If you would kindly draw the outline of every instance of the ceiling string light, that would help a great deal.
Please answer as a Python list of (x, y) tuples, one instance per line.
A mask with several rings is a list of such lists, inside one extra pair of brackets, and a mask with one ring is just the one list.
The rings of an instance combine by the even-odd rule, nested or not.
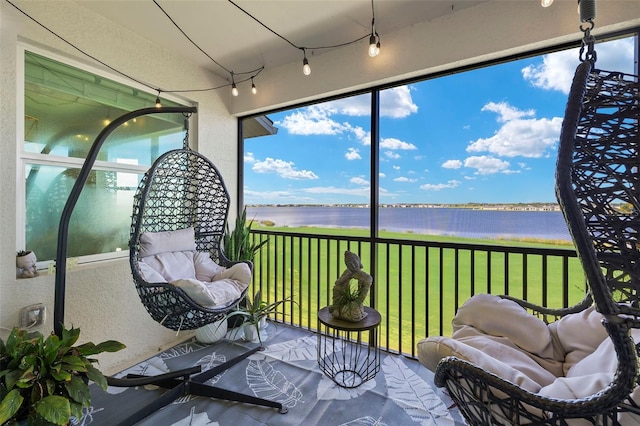
[(541, 6), (546, 8), (552, 5), (554, 0), (541, 0)]
[(304, 48), (302, 48), (303, 54), (303, 66), (302, 68), (303, 74), (307, 76), (311, 74), (311, 68), (309, 64), (308, 60), (306, 56), (306, 49)]
[[(177, 24), (159, 4), (156, 0), (153, 1), (157, 6), (183, 35), (199, 50), (218, 66), (229, 73), (231, 82), (217, 86), (198, 89), (187, 89), (165, 90), (151, 85), (145, 82), (117, 69), (76, 46), (31, 16), (9, 0), (4, 0), (19, 12), (48, 32), (83, 55), (102, 65), (117, 74), (151, 90), (157, 92), (155, 103), (155, 107), (162, 107), (160, 96), (163, 93), (182, 93), (211, 91), (231, 86), (233, 93), (238, 93), (237, 85), (247, 81), (251, 81), (251, 90), (253, 94), (257, 93), (254, 80), (266, 67), (262, 66), (253, 70), (244, 72), (234, 72), (228, 69), (209, 55), (194, 42)], [(316, 50), (337, 48), (357, 43), (366, 38), (371, 39), (372, 35), (376, 40), (376, 44), (379, 53), (380, 41), (379, 35), (375, 30), (374, 26), (375, 16), (372, 20), (372, 32), (356, 39), (343, 43), (327, 46), (318, 46), (312, 47), (304, 46), (298, 46), (287, 39), (270, 28), (236, 4), (231, 0), (227, 1), (233, 5), (266, 29), (292, 46), (303, 51), (303, 74), (310, 75), (311, 69), (306, 56), (306, 50)], [(234, 78), (239, 75), (250, 75), (249, 77), (238, 79)], [(372, 14), (373, 12), (373, 0), (372, 1)]]
[(380, 52), (380, 38), (379, 34), (375, 30), (375, 16), (374, 5), (373, 0), (371, 2), (372, 13), (371, 34), (369, 40), (369, 46), (368, 53), (370, 57), (376, 57)]
[[(369, 38), (370, 44), (373, 37), (373, 42), (375, 55), (371, 55), (371, 48), (369, 48), (369, 52), (370, 56), (376, 56), (380, 50), (380, 38), (374, 27), (375, 16), (373, 16), (372, 23), (372, 30), (371, 34), (367, 34), (354, 40), (338, 44), (326, 46), (317, 46), (313, 47), (305, 46), (299, 46), (289, 40), (269, 27), (250, 13), (237, 4), (232, 0), (226, 0), (229, 2), (264, 28), (296, 49), (302, 50), (303, 54), (303, 65), (302, 70), (304, 75), (311, 75), (311, 68), (306, 54), (306, 50), (312, 50), (331, 49), (345, 46), (357, 43), (364, 39)], [(371, 0), (372, 8), (372, 16), (373, 14), (373, 0)]]
[(234, 73), (231, 71), (232, 87), (231, 92), (232, 96), (236, 97), (239, 95), (239, 91), (238, 90), (235, 82)]

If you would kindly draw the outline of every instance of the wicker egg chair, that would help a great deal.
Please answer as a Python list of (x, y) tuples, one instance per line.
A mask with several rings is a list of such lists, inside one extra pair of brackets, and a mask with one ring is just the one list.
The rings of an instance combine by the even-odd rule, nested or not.
[[(217, 265), (227, 268), (237, 263), (246, 263), (252, 268), (251, 262), (232, 262), (224, 254), (222, 245), (228, 217), (230, 198), (222, 177), (214, 164), (203, 155), (189, 148), (186, 135), (183, 148), (170, 151), (160, 156), (142, 178), (134, 196), (130, 243), (130, 264), (135, 285), (143, 305), (155, 321), (172, 330), (193, 330), (223, 319), (244, 300), (246, 289), (234, 300), (213, 306), (202, 306), (181, 288), (168, 282), (149, 282), (141, 270), (141, 238), (147, 233), (169, 233), (186, 229), (193, 229), (195, 236), (195, 248), (197, 252), (206, 252)], [(160, 400), (132, 415), (127, 421), (138, 421), (177, 398), (189, 394), (276, 408), (283, 414), (288, 410), (280, 403), (204, 384), (208, 380), (262, 349), (258, 346), (220, 365), (200, 373), (198, 369), (186, 369), (154, 377), (148, 377), (130, 374), (124, 379), (109, 379), (109, 385), (132, 387), (142, 384), (154, 384), (169, 389)]]
[[(435, 384), (440, 387), (445, 387), (468, 422), (473, 425), (516, 424), (555, 425), (621, 425), (640, 422), (640, 391), (638, 385), (638, 347), (632, 336), (633, 329), (640, 329), (640, 137), (638, 132), (640, 116), (640, 87), (637, 76), (594, 69), (595, 55), (592, 40), (588, 46), (591, 53), (577, 68), (569, 96), (562, 128), (556, 170), (556, 195), (572, 237), (587, 280), (589, 294), (579, 305), (564, 309), (551, 309), (504, 296), (500, 300), (514, 301), (528, 312), (548, 322), (583, 314), (594, 304), (606, 332), (602, 332), (609, 349), (607, 354), (616, 373), (606, 376), (611, 382), (590, 394), (575, 398), (559, 398), (530, 391), (462, 357), (448, 356), (441, 359), (435, 369)], [(579, 339), (584, 331), (578, 331), (574, 336)]]

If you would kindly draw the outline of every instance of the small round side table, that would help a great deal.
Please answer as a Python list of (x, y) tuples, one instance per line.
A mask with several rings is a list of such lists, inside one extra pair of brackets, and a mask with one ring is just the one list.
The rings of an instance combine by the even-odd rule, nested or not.
[(320, 370), (338, 385), (345, 388), (354, 388), (373, 378), (380, 369), (380, 362), (378, 342), (381, 317), (377, 311), (369, 307), (364, 307), (367, 316), (362, 320), (356, 323), (334, 318), (329, 311), (327, 306), (318, 311), (318, 334), (317, 357)]

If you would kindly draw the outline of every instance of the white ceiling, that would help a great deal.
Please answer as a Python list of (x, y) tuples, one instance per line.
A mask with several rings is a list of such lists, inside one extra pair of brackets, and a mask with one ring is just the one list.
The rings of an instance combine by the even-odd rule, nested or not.
[[(332, 46), (352, 41), (364, 36), (363, 46), (368, 45), (368, 37), (371, 33), (372, 0), (236, 0), (232, 2), (225, 0), (145, 0), (127, 1), (101, 0), (77, 0), (77, 3), (131, 30), (169, 51), (182, 55), (188, 60), (212, 71), (226, 80), (229, 76), (227, 70), (238, 74), (262, 67), (273, 68), (296, 61), (302, 61), (302, 51), (272, 32), (285, 38), (298, 47)], [(374, 0), (375, 29), (380, 35), (383, 50), (385, 35), (489, 0)], [(309, 49), (306, 56), (321, 54), (331, 49)], [(234, 3), (247, 12), (251, 17), (234, 5)], [(223, 66), (218, 66), (207, 55)], [(269, 28), (265, 28), (251, 16)]]

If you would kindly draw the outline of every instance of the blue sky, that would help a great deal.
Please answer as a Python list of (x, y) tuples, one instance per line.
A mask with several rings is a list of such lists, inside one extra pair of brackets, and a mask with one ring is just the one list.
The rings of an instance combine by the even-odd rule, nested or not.
[[(573, 49), (389, 89), (381, 93), (379, 198), (381, 203), (506, 203), (555, 202), (553, 187), (555, 159), (566, 98), (578, 59), (578, 49)], [(370, 187), (370, 95), (363, 95), (268, 115), (279, 130), (276, 136), (245, 139), (245, 204), (307, 204), (368, 203)], [(633, 73), (633, 39), (610, 41), (596, 46), (599, 68)]]

